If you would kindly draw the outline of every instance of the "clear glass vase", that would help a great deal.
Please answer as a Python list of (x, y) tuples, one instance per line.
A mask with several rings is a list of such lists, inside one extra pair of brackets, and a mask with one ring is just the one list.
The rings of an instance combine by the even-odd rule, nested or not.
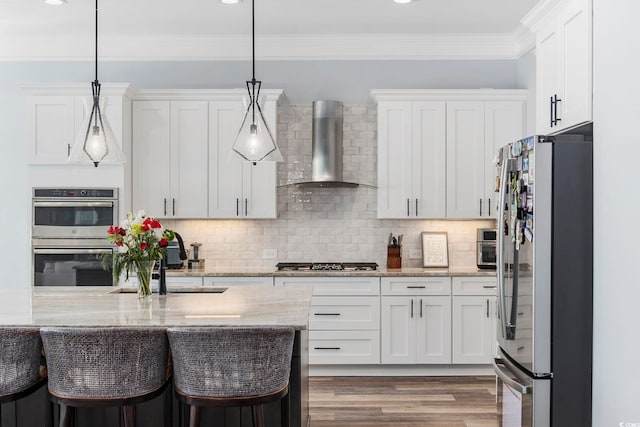
[(137, 295), (140, 300), (150, 300), (152, 295), (151, 288), (151, 284), (152, 272), (155, 261), (149, 261), (145, 260), (136, 262), (137, 275), (138, 283)]

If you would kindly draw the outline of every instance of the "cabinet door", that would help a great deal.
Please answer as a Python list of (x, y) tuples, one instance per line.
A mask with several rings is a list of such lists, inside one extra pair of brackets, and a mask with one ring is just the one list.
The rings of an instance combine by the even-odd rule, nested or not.
[(411, 160), (412, 182), (412, 199), (410, 203), (411, 217), (424, 218), (445, 218), (446, 214), (446, 148), (445, 125), (445, 102), (423, 102), (412, 102), (412, 151)]
[(562, 120), (553, 128), (553, 132), (572, 127), (581, 123), (592, 120), (592, 17), (589, 1), (581, 0), (575, 0), (568, 3), (566, 10), (559, 16), (559, 38), (561, 42), (559, 57), (561, 94), (559, 94), (562, 100), (558, 105), (558, 118)]
[(425, 364), (447, 364), (451, 363), (451, 298), (448, 296), (433, 296), (429, 297), (416, 297), (417, 307), (415, 315), (417, 319), (416, 336), (416, 363)]
[(171, 110), (169, 101), (133, 101), (133, 147), (132, 162), (133, 184), (133, 207), (135, 211), (144, 209), (149, 216), (160, 217), (165, 217), (170, 214), (171, 202), (170, 152), (171, 142), (170, 116)]
[(554, 131), (552, 127), (553, 112), (552, 108), (551, 99), (555, 94), (560, 98), (559, 81), (559, 64), (560, 60), (559, 53), (559, 38), (556, 21), (552, 20), (549, 24), (536, 33), (536, 49), (536, 133), (544, 135), (548, 134)]
[(508, 144), (508, 143), (524, 137), (524, 103), (520, 101), (489, 101), (485, 103), (485, 136), (484, 140), (485, 148), (484, 158), (485, 170), (485, 191), (483, 205), (487, 209), (483, 213), (483, 217), (495, 218), (497, 215), (497, 199), (498, 195), (496, 187), (496, 177), (499, 173), (493, 161), (498, 149)]
[(382, 297), (381, 302), (381, 363), (386, 364), (410, 364), (416, 362), (416, 298), (412, 297)]
[(492, 339), (492, 326), (494, 322), (492, 318), (492, 301), (496, 297), (486, 296), (453, 296), (453, 363), (464, 364), (490, 364), (495, 343)]
[(487, 206), (482, 206), (482, 200), (484, 196), (485, 179), (484, 126), (484, 101), (456, 101), (447, 103), (447, 218), (470, 218), (487, 217)]
[(208, 106), (206, 101), (171, 101), (171, 135), (170, 168), (167, 172), (171, 177), (171, 198), (168, 215), (179, 218), (206, 218), (208, 206), (207, 200), (208, 142)]
[(29, 164), (61, 164), (66, 163), (70, 150), (73, 145), (75, 133), (74, 112), (74, 96), (67, 96), (32, 95), (28, 99), (28, 118)]
[(209, 218), (239, 218), (242, 212), (241, 207), (243, 179), (243, 162), (235, 160), (229, 162), (228, 157), (239, 129), (243, 113), (242, 101), (209, 101)]
[(411, 216), (414, 211), (412, 207), (412, 173), (410, 165), (412, 164), (412, 107), (410, 101), (380, 101), (378, 107), (378, 218), (406, 218)]

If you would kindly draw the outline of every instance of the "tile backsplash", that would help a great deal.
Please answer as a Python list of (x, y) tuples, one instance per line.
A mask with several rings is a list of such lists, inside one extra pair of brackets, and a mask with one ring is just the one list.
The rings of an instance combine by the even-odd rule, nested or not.
[[(311, 179), (312, 105), (283, 105), (278, 109), (278, 144), (285, 161), (278, 164), (278, 218), (274, 220), (166, 220), (162, 223), (181, 234), (187, 246), (194, 241), (201, 242), (200, 257), (206, 259), (206, 267), (272, 267), (278, 262), (288, 261), (293, 262), (372, 261), (386, 267), (386, 249), (389, 233), (404, 235), (402, 254), (402, 267), (421, 267), (422, 258), (410, 259), (411, 252), (421, 251), (421, 231), (446, 231), (448, 235), (449, 265), (453, 267), (476, 266), (476, 228), (496, 226), (494, 220), (462, 221), (436, 220), (384, 220), (376, 218), (377, 203), (375, 186), (376, 182), (377, 143), (376, 134), (376, 107), (371, 105), (344, 105), (344, 180), (364, 184), (357, 188), (325, 188), (303, 189), (285, 184)], [(277, 250), (277, 259), (263, 259), (264, 250)]]

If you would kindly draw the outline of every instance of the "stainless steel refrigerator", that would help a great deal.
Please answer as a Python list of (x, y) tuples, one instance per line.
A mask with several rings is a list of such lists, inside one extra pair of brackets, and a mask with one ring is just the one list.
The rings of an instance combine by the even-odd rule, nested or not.
[(593, 181), (592, 140), (588, 135), (563, 135), (552, 137), (533, 136), (512, 143), (502, 149), (499, 158), (500, 175), (497, 182), (499, 194), (497, 275), (498, 279), (498, 355), (493, 363), (497, 378), (497, 394), (500, 427), (591, 426), (592, 314)]

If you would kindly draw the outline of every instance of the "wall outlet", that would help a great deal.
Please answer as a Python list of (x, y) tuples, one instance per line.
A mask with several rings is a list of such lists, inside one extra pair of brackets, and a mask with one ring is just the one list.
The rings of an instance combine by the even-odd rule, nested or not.
[(263, 252), (263, 259), (277, 259), (277, 249), (264, 249)]
[(418, 259), (422, 258), (422, 251), (418, 249), (410, 249), (409, 254), (409, 258), (412, 259)]

